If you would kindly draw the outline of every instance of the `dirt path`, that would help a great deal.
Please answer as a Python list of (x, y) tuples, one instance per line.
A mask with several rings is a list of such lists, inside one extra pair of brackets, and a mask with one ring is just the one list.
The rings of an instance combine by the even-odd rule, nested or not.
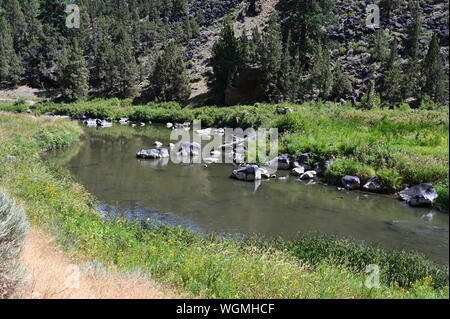
[(97, 270), (88, 270), (73, 264), (69, 258), (55, 245), (52, 237), (33, 226), (29, 231), (22, 259), (24, 265), (27, 269), (26, 284), (20, 298), (54, 299), (81, 299), (153, 299), (176, 298), (175, 294), (168, 292), (149, 280), (130, 275), (124, 276)]

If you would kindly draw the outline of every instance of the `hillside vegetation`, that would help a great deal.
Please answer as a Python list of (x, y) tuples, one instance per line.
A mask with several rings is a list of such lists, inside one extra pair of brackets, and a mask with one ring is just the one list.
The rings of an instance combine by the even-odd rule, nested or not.
[(230, 105), (254, 102), (302, 102), (314, 100), (365, 102), (365, 108), (371, 109), (379, 98), (384, 105), (397, 106), (405, 101), (415, 108), (424, 100), (440, 105), (448, 103), (448, 19), (448, 0), (377, 0), (381, 14), (380, 26), (372, 27), (366, 25), (366, 8), (373, 1), (322, 0), (318, 1), (300, 0), (234, 0), (220, 1), (192, 0), (147, 1), (137, 0), (107, 1), (79, 0), (76, 4), (80, 10), (80, 28), (66, 27), (66, 0), (3, 0), (0, 4), (0, 38), (2, 50), (0, 54), (0, 88), (10, 88), (22, 84), (52, 90), (56, 99), (71, 100), (92, 95), (105, 97), (136, 98), (142, 101), (172, 101), (185, 102), (191, 96), (192, 88), (203, 90), (202, 86), (208, 85), (209, 93), (195, 100), (194, 104), (220, 104)]

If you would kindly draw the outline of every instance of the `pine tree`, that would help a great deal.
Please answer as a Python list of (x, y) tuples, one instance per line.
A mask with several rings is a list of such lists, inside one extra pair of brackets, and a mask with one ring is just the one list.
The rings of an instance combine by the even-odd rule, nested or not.
[(279, 77), (279, 81), (278, 85), (281, 93), (280, 100), (285, 101), (295, 101), (296, 99), (295, 83), (295, 79), (297, 75), (294, 71), (294, 59), (291, 53), (291, 37), (289, 33), (284, 49), (282, 62), (281, 65), (281, 71)]
[(249, 64), (258, 64), (261, 59), (260, 53), (261, 53), (262, 40), (262, 36), (257, 26), (252, 31), (252, 35), (251, 40), (248, 44), (248, 58)]
[(421, 13), (420, 6), (419, 2), (413, 2), (410, 7), (412, 18), (412, 22), (408, 27), (407, 34), (407, 38), (405, 47), (410, 57), (414, 59), (419, 57), (419, 42), (422, 29), (422, 18)]
[(138, 72), (137, 63), (131, 43), (131, 39), (126, 29), (122, 27), (119, 32), (117, 43), (114, 49), (113, 60), (113, 67), (111, 79), (112, 88), (112, 92), (110, 92), (113, 96), (121, 98), (128, 98), (135, 97), (138, 92), (137, 84)]
[(404, 75), (407, 81), (403, 81), (402, 88), (402, 96), (404, 100), (412, 97), (417, 97), (418, 92), (420, 92), (420, 84), (421, 74), (419, 58), (419, 41), (422, 28), (422, 20), (420, 8), (420, 4), (417, 2), (413, 2), (410, 6), (412, 21), (408, 28), (408, 36), (405, 45), (409, 58), (405, 70)]
[(336, 18), (332, 11), (335, 5), (335, 0), (318, 0), (314, 1), (308, 0), (280, 0), (278, 8), (280, 10), (283, 23), (283, 31), (285, 36), (291, 31), (292, 41), (294, 46), (300, 49), (301, 59), (305, 62), (307, 54), (314, 52), (314, 42), (319, 42), (323, 45), (326, 39), (326, 32), (325, 27), (336, 24)]
[(346, 73), (342, 70), (341, 66), (337, 66), (334, 71), (333, 81), (333, 85), (331, 94), (331, 98), (336, 101), (340, 100), (341, 99), (346, 99), (349, 97), (353, 90), (352, 83), (347, 73)]
[(225, 90), (232, 82), (236, 72), (242, 64), (238, 39), (236, 39), (233, 28), (230, 22), (227, 20), (222, 30), (219, 40), (215, 43), (211, 60), (211, 65), (213, 69), (212, 77), (210, 81), (210, 85), (219, 104), (224, 104), (225, 100)]
[(331, 69), (330, 53), (328, 49), (319, 44), (318, 44), (315, 51), (314, 62), (311, 72), (311, 76), (314, 87), (319, 90), (318, 96), (325, 100), (329, 98), (331, 94), (333, 86), (333, 75)]
[(386, 60), (389, 56), (389, 34), (387, 30), (381, 29), (377, 29), (375, 32), (374, 36), (373, 45), (371, 53), (371, 60), (375, 62), (382, 62)]
[(73, 45), (65, 51), (64, 56), (62, 59), (62, 77), (60, 83), (60, 89), (63, 98), (74, 100), (75, 99), (83, 98), (87, 96), (89, 87), (88, 82), (89, 72), (87, 67), (87, 63), (79, 46), (77, 41), (74, 41)]
[(22, 44), (24, 40), (26, 31), (26, 27), (27, 27), (24, 14), (23, 14), (21, 6), (18, 0), (5, 0), (5, 4), (4, 7), (7, 14), (10, 25), (12, 28), (13, 33), (14, 47), (17, 52), (22, 49)]
[(172, 101), (181, 102), (189, 98), (191, 90), (189, 78), (187, 74), (181, 50), (175, 42), (171, 41), (165, 48), (162, 54), (158, 59), (153, 72), (149, 79), (150, 84), (146, 96), (157, 101)]
[(278, 83), (279, 76), (283, 54), (283, 50), (281, 29), (276, 20), (275, 16), (272, 16), (269, 21), (267, 29), (264, 33), (263, 39), (262, 52), (260, 60), (261, 65), (261, 69), (264, 75), (264, 83), (266, 96), (269, 101), (275, 102), (280, 100), (282, 95)]
[(14, 49), (11, 28), (8, 21), (5, 16), (4, 12), (0, 8), (0, 87), (14, 87), (18, 84), (22, 70), (19, 60)]
[(446, 81), (443, 68), (440, 48), (437, 36), (433, 34), (423, 65), (423, 72), (425, 81), (424, 85), (422, 89), (423, 94), (427, 95), (436, 103), (444, 103), (446, 99), (446, 95), (448, 94), (448, 87), (446, 87)]
[(402, 70), (400, 62), (399, 63), (398, 45), (397, 41), (393, 40), (391, 46), (390, 51), (390, 55), (386, 63), (383, 68), (382, 73), (380, 80), (380, 88), (379, 90), (383, 103), (392, 106), (396, 105), (400, 103), (402, 98)]

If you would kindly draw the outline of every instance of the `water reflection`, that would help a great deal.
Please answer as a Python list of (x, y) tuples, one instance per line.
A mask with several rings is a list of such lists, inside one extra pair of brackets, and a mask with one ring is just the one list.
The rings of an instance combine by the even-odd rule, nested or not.
[(98, 198), (105, 215), (110, 217), (119, 216), (135, 219), (153, 218), (174, 225), (180, 225), (195, 231), (240, 234), (258, 234), (264, 236), (281, 236), (292, 239), (296, 234), (313, 232), (349, 236), (367, 241), (387, 248), (414, 250), (421, 252), (435, 260), (448, 264), (448, 230), (449, 220), (448, 215), (425, 208), (411, 208), (402, 202), (377, 195), (369, 195), (359, 192), (338, 191), (335, 187), (325, 185), (319, 181), (299, 181), (286, 173), (279, 174), (280, 178), (247, 183), (228, 178), (234, 166), (227, 164), (173, 164), (169, 159), (141, 160), (134, 158), (137, 151), (150, 148), (156, 140), (168, 145), (170, 130), (159, 127), (133, 128), (115, 125), (110, 131), (87, 130), (89, 136), (76, 152), (68, 150), (72, 154), (67, 157), (66, 150), (53, 155), (53, 160), (61, 159), (62, 164), (71, 170), (79, 182)]

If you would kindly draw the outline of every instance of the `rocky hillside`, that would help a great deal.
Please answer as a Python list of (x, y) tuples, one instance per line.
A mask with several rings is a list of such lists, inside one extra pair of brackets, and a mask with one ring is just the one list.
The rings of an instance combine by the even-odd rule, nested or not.
[[(336, 5), (334, 13), (338, 21), (337, 26), (328, 28), (327, 32), (330, 38), (335, 42), (332, 56), (333, 64), (340, 64), (346, 73), (350, 75), (353, 83), (355, 97), (360, 98), (366, 91), (369, 80), (378, 76), (378, 65), (370, 63), (370, 54), (375, 30), (366, 26), (366, 6), (373, 4), (372, 0), (353, 1), (349, 0), (336, 0)], [(208, 91), (204, 74), (208, 71), (208, 63), (213, 45), (217, 39), (221, 28), (221, 21), (212, 19), (210, 24), (202, 29), (200, 35), (185, 48), (187, 59), (191, 61), (190, 75), (192, 82), (192, 98)], [(445, 67), (448, 75), (449, 66), (448, 62), (449, 42), (448, 20), (449, 14), (448, 8), (449, 0), (422, 0), (421, 4), (423, 23), (423, 28), (420, 42), (422, 55), (424, 55), (433, 31), (437, 34), (441, 45), (441, 50), (446, 62)], [(256, 26), (262, 29), (272, 14), (277, 14), (277, 5), (279, 0), (256, 0), (256, 9), (250, 10), (248, 2), (234, 1), (223, 1), (216, 19), (226, 13), (225, 3), (231, 3), (228, 11), (234, 18), (234, 27), (236, 35), (240, 36), (244, 31), (248, 32)], [(384, 19), (381, 24), (381, 28), (389, 30), (390, 34), (395, 37), (401, 46), (407, 38), (407, 29), (412, 20), (408, 6), (409, 1), (404, 1), (399, 8), (393, 11), (390, 19)], [(400, 53), (405, 56), (406, 52), (401, 48)]]
[[(377, 66), (369, 63), (374, 31), (366, 26), (366, 7), (374, 2), (371, 0), (353, 1), (347, 0), (337, 0), (335, 13), (339, 20), (339, 26), (328, 31), (330, 38), (334, 40), (338, 43), (338, 47), (333, 53), (334, 61), (340, 63), (346, 72), (352, 76), (356, 95), (359, 96), (364, 93), (367, 83), (373, 76), (377, 76)], [(449, 0), (426, 0), (420, 2), (422, 10), (423, 24), (422, 36), (420, 41), (422, 54), (424, 54), (430, 40), (432, 32), (437, 33), (441, 46), (441, 50), (445, 58), (446, 64), (446, 70), (448, 75), (449, 32), (448, 25), (449, 12), (448, 10)], [(396, 39), (401, 46), (406, 40), (407, 28), (411, 21), (410, 11), (408, 9), (408, 3), (406, 0), (398, 9), (393, 12), (390, 19), (382, 22), (381, 27), (388, 30)], [(404, 49), (399, 52), (404, 56), (405, 54)]]

